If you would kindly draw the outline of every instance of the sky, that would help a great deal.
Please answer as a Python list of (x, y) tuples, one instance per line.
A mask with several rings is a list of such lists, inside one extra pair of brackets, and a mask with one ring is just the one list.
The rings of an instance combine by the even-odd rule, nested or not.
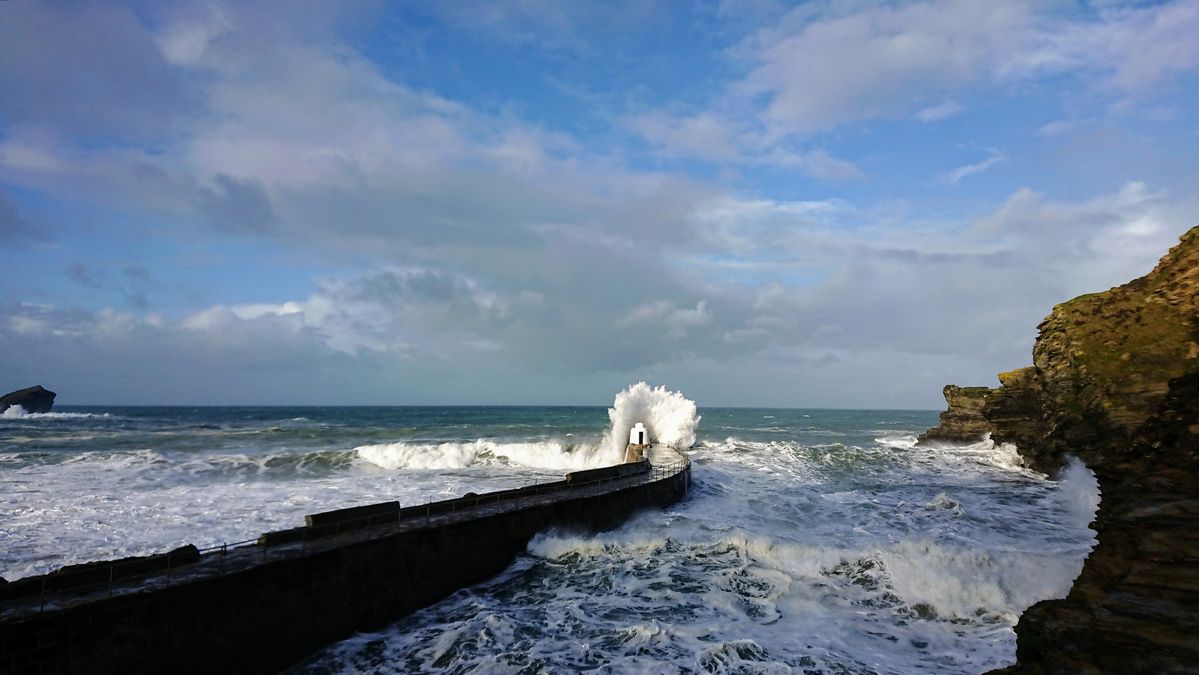
[(1199, 2), (925, 0), (914, 2), (728, 0), (703, 3), (533, 0), (506, 2), (0, 2), (0, 390), (44, 384), (65, 404), (433, 404), (609, 404), (615, 392), (640, 379), (678, 389), (702, 405), (939, 409), (944, 383), (995, 385), (995, 373), (1029, 364), (1037, 325), (1056, 303), (1140, 277), (1199, 216)]

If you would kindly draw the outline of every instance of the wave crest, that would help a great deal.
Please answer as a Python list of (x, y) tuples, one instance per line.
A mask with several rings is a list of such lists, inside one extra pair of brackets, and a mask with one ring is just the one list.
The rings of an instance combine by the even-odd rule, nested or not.
[(33, 419), (75, 419), (98, 418), (109, 418), (112, 416), (108, 413), (98, 414), (86, 413), (52, 412), (42, 413), (32, 413), (28, 412), (20, 405), (11, 405), (0, 414), (0, 418), (7, 419), (18, 419), (22, 420)]
[(527, 467), (561, 471), (570, 471), (600, 467), (607, 463), (598, 448), (585, 445), (571, 445), (553, 441), (506, 443), (480, 439), (472, 442), (420, 443), (398, 442), (360, 446), (354, 449), (358, 456), (366, 461), (386, 469), (458, 469), (478, 465), (514, 464)]

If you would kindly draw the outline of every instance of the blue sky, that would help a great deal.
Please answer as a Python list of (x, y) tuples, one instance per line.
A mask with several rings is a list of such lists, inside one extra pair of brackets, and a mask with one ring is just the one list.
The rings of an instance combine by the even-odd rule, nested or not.
[(702, 405), (938, 408), (943, 383), (992, 384), (996, 372), (1028, 364), (1036, 324), (1057, 302), (1139, 277), (1199, 218), (1199, 0), (1148, 2), (661, 2), (83, 3), (13, 0), (0, 10), (0, 390), (41, 383), (60, 392), (60, 403), (293, 404), (607, 403), (615, 391), (640, 378), (681, 390)]

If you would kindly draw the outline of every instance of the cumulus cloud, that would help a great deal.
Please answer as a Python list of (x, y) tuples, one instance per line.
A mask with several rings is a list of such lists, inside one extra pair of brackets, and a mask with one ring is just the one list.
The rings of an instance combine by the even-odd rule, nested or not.
[[(66, 267), (67, 280), (127, 311), (5, 300), (0, 305), (1, 371), (34, 376), (34, 363), (87, 384), (92, 401), (116, 400), (98, 382), (152, 400), (182, 382), (206, 382), (190, 401), (239, 393), (240, 402), (329, 400), (312, 393), (322, 387), (364, 393), (355, 402), (405, 402), (387, 392), (420, 389), (429, 401), (508, 401), (505, 387), (525, 387), (535, 402), (566, 392), (591, 401), (638, 377), (658, 376), (720, 393), (740, 386), (746, 401), (796, 402), (784, 392), (841, 392), (827, 404), (859, 402), (906, 407), (936, 404), (941, 385), (965, 372), (986, 374), (1026, 362), (1035, 324), (1054, 302), (1143, 274), (1197, 211), (1159, 187), (1133, 181), (1110, 193), (1070, 201), (1030, 188), (994, 199), (993, 209), (915, 217), (899, 199), (866, 199), (861, 188), (875, 179), (870, 156), (840, 157), (825, 132), (881, 116), (932, 123), (964, 112), (962, 92), (980, 81), (1017, 84), (1046, 73), (1092, 72), (1126, 96), (1132, 71), (1159, 84), (1190, 62), (1190, 50), (1161, 18), (1187, 26), (1189, 3), (1101, 12), (1083, 19), (1047, 15), (1033, 5), (928, 1), (886, 5), (808, 5), (795, 11), (725, 2), (719, 12), (753, 12), (761, 31), (736, 49), (739, 82), (697, 109), (639, 107), (613, 115), (613, 134), (637, 134), (652, 150), (649, 162), (629, 161), (625, 148), (599, 148), (509, 108), (488, 111), (402, 80), (341, 40), (319, 6), (314, 17), (238, 4), (148, 10), (153, 20), (118, 9), (11, 4), (31, 26), (64, 26), (67, 37), (84, 32), (93, 19), (123, 41), (112, 60), (86, 35), (70, 57), (100, 92), (61, 82), (76, 102), (9, 97), (0, 101), (0, 114), (13, 121), (0, 140), (0, 178), (6, 185), (108, 208), (182, 250), (199, 241), (275, 264), (321, 271), (226, 294), (218, 289), (165, 310), (155, 265), (174, 265), (176, 257), (127, 264), (86, 260)], [(859, 179), (817, 191), (801, 180), (760, 189), (736, 176), (712, 180), (650, 167), (662, 159), (701, 160), (746, 173), (795, 171), (823, 180)], [(27, 46), (59, 66), (67, 56), (49, 53), (0, 25), (0, 87), (24, 92), (44, 69), (12, 45)], [(1160, 35), (1164, 48), (1127, 72), (1112, 56), (1088, 62), (1079, 53), (1117, 54), (1120, 35)], [(0, 192), (0, 238), (29, 230), (29, 218)], [(997, 152), (941, 174), (951, 185), (992, 168), (1006, 156)], [(525, 46), (515, 6), (505, 5), (506, 40)], [(573, 5), (556, 11), (568, 42), (580, 24)], [(96, 120), (81, 119), (79, 100), (106, 111)], [(129, 120), (107, 113), (129, 108)]]
[(986, 83), (1016, 82), (1048, 74), (1080, 72), (1096, 74), (1107, 86), (1123, 92), (1138, 92), (1199, 64), (1199, 49), (1192, 37), (1199, 28), (1199, 1), (1185, 0), (1159, 5), (1103, 10), (1094, 16), (1052, 14), (1034, 3), (932, 0), (880, 6), (854, 4), (796, 8), (775, 27), (762, 30), (742, 52), (754, 66), (736, 90), (765, 102), (760, 112), (763, 123), (778, 136), (826, 131), (861, 120), (902, 115), (911, 110), (920, 121), (936, 121), (962, 111), (954, 100), (921, 108), (921, 101)]
[(808, 9), (796, 9), (791, 21), (758, 37), (757, 64), (739, 87), (748, 95), (764, 97), (766, 102), (761, 114), (765, 124), (779, 134), (823, 131), (850, 122), (898, 113), (918, 99), (964, 86), (998, 66), (1008, 54), (1019, 52), (1025, 36), (1036, 23), (1035, 15), (1020, 3), (965, 2), (921, 2), (862, 9), (856, 5), (813, 17)]
[[(459, 393), (490, 377), (520, 377), (554, 391), (581, 391), (581, 384), (655, 374), (685, 379), (690, 368), (702, 369), (704, 382), (722, 381), (727, 387), (752, 376), (763, 394), (783, 395), (785, 377), (812, 378), (792, 385), (808, 392), (817, 380), (829, 386), (827, 403), (854, 400), (842, 377), (895, 380), (894, 392), (873, 399), (890, 405), (935, 406), (940, 383), (967, 378), (986, 385), (994, 371), (1028, 362), (1035, 323), (1061, 299), (1111, 286), (1146, 272), (1182, 230), (1179, 206), (1166, 194), (1131, 182), (1115, 192), (1080, 201), (1060, 201), (1025, 188), (969, 223), (905, 223), (903, 227), (852, 223), (862, 214), (846, 204), (729, 200), (709, 205), (701, 218), (735, 232), (743, 228), (773, 229), (775, 237), (746, 236), (735, 259), (719, 260), (720, 245), (694, 240), (690, 257), (667, 259), (652, 254), (643, 261), (588, 270), (581, 258), (567, 261), (580, 269), (551, 276), (561, 288), (519, 289), (503, 277), (478, 277), (430, 267), (399, 267), (321, 281), (312, 295), (275, 304), (215, 305), (172, 321), (107, 310), (97, 312), (24, 303), (0, 306), (0, 335), (12, 346), (0, 364), (18, 374), (30, 369), (15, 353), (61, 350), (96, 362), (66, 361), (83, 381), (117, 375), (108, 364), (139, 362), (138, 371), (182, 374), (210, 369), (209, 379), (245, 382), (243, 371), (263, 374), (290, 369), (281, 386), (307, 386), (336, 369), (341, 377), (357, 376), (386, 392), (384, 378), (457, 373)], [(720, 263), (769, 267), (769, 275), (729, 284)]]
[(1036, 34), (1032, 48), (1009, 57), (998, 69), (1000, 75), (1023, 75), (1074, 70), (1097, 71), (1106, 78), (1108, 86), (1130, 93), (1142, 91), (1178, 73), (1199, 66), (1199, 47), (1193, 37), (1199, 29), (1199, 3), (1195, 0), (1177, 0), (1173, 2), (1143, 6), (1118, 6), (1101, 9), (1097, 18), (1091, 21), (1055, 22)]

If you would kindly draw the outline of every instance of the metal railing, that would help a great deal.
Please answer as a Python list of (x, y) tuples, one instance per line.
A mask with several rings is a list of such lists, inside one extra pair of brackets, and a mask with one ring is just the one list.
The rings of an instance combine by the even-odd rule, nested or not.
[[(369, 537), (368, 530), (384, 526), (419, 528), (466, 520), (481, 514), (500, 514), (579, 497), (603, 494), (601, 487), (619, 483), (625, 489), (660, 481), (685, 472), (690, 483), (690, 460), (680, 453), (681, 460), (649, 466), (646, 471), (630, 475), (613, 475), (580, 482), (566, 480), (466, 496), (400, 508), (393, 514), (376, 514), (313, 527), (307, 526), (265, 533), (256, 538), (199, 548), (185, 547), (165, 554), (70, 566), (36, 577), (15, 580), (0, 587), (0, 621), (15, 606), (26, 606), (44, 613), (48, 600), (93, 600), (113, 596), (114, 587), (129, 581), (142, 580), (141, 589), (170, 588), (181, 574), (198, 569), (200, 563), (213, 563), (217, 574), (223, 573), (231, 558), (236, 558), (243, 566), (267, 560), (273, 552), (295, 554), (297, 547), (302, 554), (314, 547), (336, 547), (347, 536)], [(254, 548), (260, 549), (256, 555), (247, 554)], [(176, 554), (190, 548), (188, 556)]]

